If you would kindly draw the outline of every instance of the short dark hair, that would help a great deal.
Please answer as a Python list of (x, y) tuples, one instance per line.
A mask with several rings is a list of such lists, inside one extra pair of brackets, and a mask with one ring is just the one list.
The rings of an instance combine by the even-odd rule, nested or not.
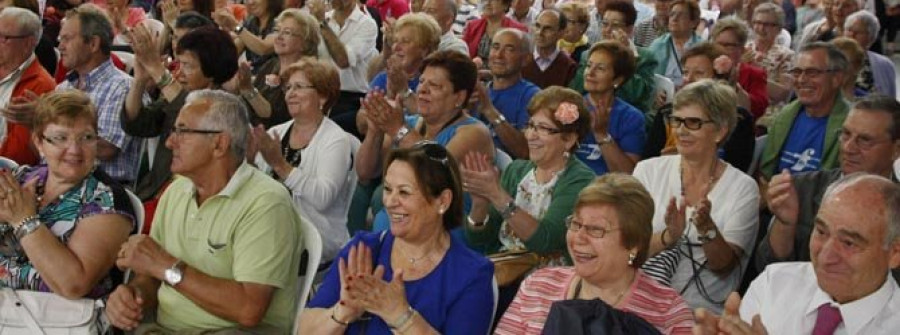
[(110, 21), (104, 11), (95, 5), (89, 3), (84, 4), (66, 12), (66, 19), (77, 18), (80, 24), (80, 35), (87, 44), (95, 36), (99, 38), (100, 46), (100, 50), (103, 55), (108, 56), (111, 54), (111, 46), (113, 38), (113, 29)]
[(853, 109), (856, 110), (877, 111), (887, 113), (891, 115), (892, 123), (889, 128), (892, 140), (900, 139), (900, 117), (900, 103), (894, 97), (878, 94), (873, 94), (861, 98), (853, 105)]
[(468, 101), (474, 91), (477, 80), (477, 67), (473, 61), (467, 56), (457, 51), (449, 50), (444, 50), (431, 53), (423, 62), (423, 69), (430, 67), (435, 67), (443, 69), (448, 73), (449, 79), (453, 86), (453, 92), (466, 91), (465, 101)]
[(618, 12), (624, 15), (625, 19), (625, 24), (629, 27), (634, 26), (637, 19), (637, 12), (633, 4), (629, 2), (621, 1), (618, 0), (608, 3), (603, 13), (610, 11)]
[(214, 0), (192, 0), (193, 6), (193, 10), (204, 16), (211, 19), (212, 18), (212, 14), (215, 10), (215, 5)]
[(214, 27), (216, 26), (215, 22), (208, 17), (203, 15), (198, 12), (194, 11), (187, 11), (180, 14), (176, 19), (175, 26), (174, 28), (179, 29), (187, 29), (191, 30), (203, 27)]
[(550, 12), (556, 14), (558, 18), (558, 30), (562, 31), (563, 30), (565, 29), (568, 23), (568, 19), (566, 17), (560, 10), (553, 8), (549, 8), (541, 11), (537, 16), (538, 18), (546, 12)]
[(670, 9), (677, 5), (681, 5), (685, 6), (688, 12), (690, 20), (699, 20), (701, 17), (701, 10), (697, 1), (691, 0), (676, 0), (671, 2), (669, 6)]
[(215, 27), (203, 27), (191, 31), (184, 35), (178, 42), (176, 53), (180, 54), (184, 52), (189, 51), (195, 54), (200, 62), (200, 66), (204, 76), (211, 78), (216, 85), (220, 85), (233, 77), (237, 71), (238, 67), (237, 63), (238, 59), (236, 46), (229, 34)]
[(420, 190), (427, 200), (432, 200), (438, 197), (445, 190), (450, 190), (453, 194), (451, 203), (443, 215), (442, 224), (445, 230), (449, 231), (461, 225), (464, 216), (463, 201), (463, 196), (457, 160), (443, 146), (433, 142), (423, 142), (409, 148), (395, 149), (389, 152), (383, 171), (387, 172), (387, 168), (395, 161), (406, 162), (412, 166), (415, 179), (419, 185)]
[(595, 43), (589, 50), (588, 57), (597, 52), (604, 52), (613, 58), (613, 69), (615, 74), (615, 78), (621, 77), (626, 81), (633, 76), (636, 70), (636, 58), (631, 48), (622, 44), (621, 42), (612, 40), (606, 40)]

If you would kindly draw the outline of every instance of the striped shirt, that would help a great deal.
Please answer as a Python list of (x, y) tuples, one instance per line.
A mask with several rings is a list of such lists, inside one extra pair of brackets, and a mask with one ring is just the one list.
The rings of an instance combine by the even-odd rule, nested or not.
[(637, 23), (634, 28), (634, 42), (637, 46), (644, 47), (648, 46), (657, 38), (667, 32), (667, 28), (665, 24), (657, 24), (656, 17), (652, 17), (648, 19)]
[(100, 167), (110, 176), (117, 181), (132, 181), (136, 179), (139, 156), (140, 142), (124, 132), (120, 120), (126, 97), (132, 83), (132, 79), (129, 75), (115, 67), (112, 61), (108, 60), (84, 75), (79, 83), (79, 74), (73, 71), (68, 74), (65, 80), (58, 85), (56, 90), (73, 89), (78, 89), (86, 93), (97, 108), (98, 126), (98, 133), (101, 138), (118, 148), (119, 152), (113, 159), (100, 162)]
[[(538, 270), (525, 279), (512, 303), (498, 324), (495, 335), (540, 334), (550, 310), (551, 304), (556, 301), (563, 300), (568, 296), (572, 281), (577, 278), (573, 267), (552, 267)], [(694, 323), (692, 313), (683, 299), (671, 288), (661, 285), (639, 270), (630, 290), (617, 308), (634, 314), (646, 320), (664, 334), (690, 334)]]

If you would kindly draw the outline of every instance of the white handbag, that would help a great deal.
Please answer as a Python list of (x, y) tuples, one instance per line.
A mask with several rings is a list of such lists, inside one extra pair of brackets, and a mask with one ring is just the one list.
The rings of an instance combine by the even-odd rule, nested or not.
[(99, 300), (84, 299), (70, 300), (52, 293), (23, 290), (13, 290), (9, 288), (3, 288), (0, 292), (0, 335), (50, 335), (65, 334), (70, 335), (93, 334), (100, 334), (100, 328), (99, 317), (104, 303)]

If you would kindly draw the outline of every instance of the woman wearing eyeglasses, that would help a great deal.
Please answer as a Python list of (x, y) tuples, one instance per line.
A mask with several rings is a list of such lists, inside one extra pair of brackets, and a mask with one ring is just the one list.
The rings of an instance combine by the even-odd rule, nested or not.
[(250, 64), (251, 71), (255, 75), (261, 65), (274, 56), (274, 35), (275, 19), (284, 9), (284, 0), (252, 0), (246, 2), (245, 6), (249, 15), (243, 22), (238, 21), (228, 8), (219, 8), (211, 15), (215, 22), (223, 29), (233, 34), (235, 43), (240, 51), (245, 54), (247, 60)]
[(321, 37), (318, 24), (314, 17), (298, 9), (285, 9), (275, 20), (275, 28), (273, 28), (275, 57), (268, 60), (259, 67), (255, 76), (239, 76), (238, 90), (245, 99), (253, 101), (259, 94), (270, 104), (271, 114), (266, 118), (256, 115), (252, 115), (251, 120), (254, 124), (261, 124), (268, 128), (284, 123), (291, 119), (285, 100), (285, 84), (282, 80), (282, 70), (304, 57), (316, 57)]
[(695, 33), (695, 29), (701, 20), (699, 4), (692, 0), (675, 0), (669, 5), (668, 24), (668, 31), (657, 38), (651, 43), (648, 49), (656, 57), (658, 62), (655, 72), (672, 80), (676, 86), (682, 85), (683, 72), (678, 63), (684, 50), (696, 43), (703, 39)]
[(463, 241), (452, 236), (449, 232), (464, 221), (463, 200), (457, 161), (444, 147), (433, 142), (422, 142), (406, 148), (392, 150), (386, 158), (386, 170), (384, 176), (384, 203), (390, 218), (390, 229), (382, 232), (357, 234), (340, 252), (339, 261), (332, 265), (320, 288), (301, 316), (299, 334), (486, 334), (489, 330), (494, 309), (493, 266), (488, 260), (470, 250)]
[(670, 250), (677, 253), (678, 262), (670, 279), (672, 288), (679, 292), (692, 308), (702, 307), (721, 313), (726, 296), (738, 287), (757, 233), (759, 192), (754, 179), (719, 158), (718, 151), (733, 130), (737, 121), (734, 90), (729, 86), (712, 80), (702, 80), (688, 85), (675, 95), (674, 108), (668, 123), (675, 129), (677, 154), (648, 159), (638, 163), (633, 174), (647, 189), (654, 199), (653, 233), (649, 248), (651, 256)]
[(598, 299), (619, 310), (632, 313), (647, 321), (664, 334), (690, 334), (694, 323), (691, 311), (676, 291), (655, 281), (638, 268), (646, 261), (652, 236), (651, 221), (654, 211), (653, 199), (644, 187), (633, 177), (618, 173), (612, 173), (600, 177), (580, 192), (574, 204), (574, 214), (566, 219), (565, 241), (568, 252), (572, 257), (573, 267), (554, 267), (541, 269), (530, 275), (523, 283), (511, 305), (498, 324), (495, 334), (503, 335), (540, 334), (552, 303), (556, 301), (577, 299), (586, 300)]
[[(734, 130), (719, 151), (720, 157), (726, 162), (742, 171), (747, 171), (750, 166), (755, 145), (754, 124), (753, 116), (744, 107), (737, 107), (737, 123)], [(724, 50), (719, 46), (709, 42), (701, 42), (686, 50), (682, 59), (682, 66), (685, 72), (685, 86), (704, 79), (724, 78), (728, 76), (728, 70), (721, 74), (717, 72), (725, 70), (715, 66), (716, 60), (726, 56)], [(676, 142), (676, 128), (666, 120), (672, 114), (672, 104), (667, 104), (658, 109), (648, 130), (646, 143), (643, 156), (645, 159), (662, 155), (677, 154)], [(701, 125), (691, 123), (685, 126), (690, 129)]]
[[(221, 88), (222, 84), (231, 79), (237, 71), (237, 55), (235, 46), (228, 34), (214, 27), (205, 27), (192, 30), (180, 38), (176, 49), (179, 68), (174, 73), (169, 71), (159, 59), (158, 43), (146, 28), (139, 26), (131, 31), (131, 40), (135, 53), (134, 80), (126, 98), (122, 120), (123, 130), (129, 135), (144, 138), (166, 138), (188, 94), (192, 91), (209, 88)], [(148, 173), (139, 180), (135, 188), (135, 193), (146, 202), (148, 222), (154, 212), (156, 201), (172, 177), (171, 169), (172, 151), (160, 143), (153, 152), (147, 152), (154, 157)], [(143, 104), (143, 96), (155, 86), (159, 91), (159, 98), (150, 104)], [(142, 228), (149, 232), (150, 223)]]
[(37, 100), (33, 128), (33, 141), (47, 165), (23, 166), (16, 171), (0, 170), (0, 239), (0, 286), (20, 290), (51, 292), (68, 299), (99, 298), (109, 293), (115, 284), (112, 274), (118, 250), (135, 228), (134, 213), (125, 190), (95, 165), (97, 154), (97, 115), (89, 97), (80, 91), (65, 90), (48, 93)]
[(360, 145), (359, 140), (347, 133), (327, 116), (340, 95), (340, 79), (337, 67), (329, 61), (306, 57), (284, 69), (284, 97), (291, 120), (266, 130), (259, 124), (252, 130), (252, 139), (259, 153), (253, 152), (249, 153), (261, 170), (269, 173), (288, 188), (303, 220), (314, 224), (323, 239), (322, 263), (326, 263), (332, 260), (349, 238), (347, 227), (347, 214), (357, 182), (357, 176), (353, 167), (354, 157)]
[(593, 45), (586, 54), (587, 60), (584, 79), (584, 88), (587, 93), (584, 98), (590, 113), (589, 130), (574, 153), (598, 175), (610, 172), (620, 172), (631, 173), (643, 150), (646, 135), (645, 130), (645, 117), (641, 111), (615, 95), (615, 91), (629, 78), (634, 74), (636, 66), (635, 54), (631, 48), (617, 41), (602, 41)]
[(790, 95), (793, 81), (791, 76), (787, 72), (791, 67), (794, 55), (794, 51), (775, 42), (785, 22), (785, 14), (781, 6), (773, 3), (762, 3), (753, 10), (751, 26), (753, 31), (753, 39), (747, 43), (745, 56), (749, 63), (765, 70), (767, 74), (767, 90), (770, 103), (766, 114), (777, 113)]

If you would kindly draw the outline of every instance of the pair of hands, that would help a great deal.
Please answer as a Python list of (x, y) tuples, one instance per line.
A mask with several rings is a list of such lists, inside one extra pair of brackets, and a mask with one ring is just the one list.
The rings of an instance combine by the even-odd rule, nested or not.
[[(161, 280), (166, 269), (176, 262), (176, 258), (171, 255), (155, 241), (147, 235), (133, 235), (122, 246), (117, 256), (116, 265), (121, 269), (130, 269), (136, 274), (152, 277)], [(142, 292), (133, 286), (123, 284), (118, 286), (110, 295), (107, 303), (106, 314), (111, 324), (123, 330), (134, 330), (140, 323), (143, 318), (143, 314), (146, 301)]]
[(717, 315), (703, 308), (698, 308), (695, 312), (695, 325), (693, 329), (693, 335), (767, 335), (767, 331), (762, 323), (759, 315), (755, 315), (752, 320), (752, 324), (746, 322), (741, 319), (739, 313), (739, 308), (741, 299), (737, 292), (732, 292), (726, 301), (723, 315)]
[(384, 91), (376, 89), (369, 92), (365, 98), (361, 99), (361, 105), (364, 110), (365, 108), (369, 131), (377, 131), (392, 136), (404, 126), (404, 115), (402, 103), (398, 95), (391, 99), (387, 97)]
[(503, 198), (505, 192), (500, 186), (499, 180), (500, 176), (499, 171), (490, 159), (488, 155), (476, 150), (472, 150), (465, 156), (460, 165), (460, 170), (463, 182), (463, 190), (469, 193), (473, 201), (473, 207), (494, 203), (494, 200)]
[(780, 222), (789, 226), (794, 226), (797, 222), (799, 214), (799, 203), (797, 191), (794, 187), (791, 175), (786, 168), (778, 174), (773, 176), (767, 183), (763, 180), (760, 181), (761, 189), (761, 194), (765, 195), (765, 202), (768, 206), (770, 210)]
[[(669, 235), (672, 239), (666, 239), (667, 242), (673, 242), (678, 238), (682, 236), (686, 228), (687, 222), (687, 215), (686, 210), (688, 206), (684, 203), (680, 205), (675, 197), (671, 197), (669, 201), (664, 219)], [(699, 233), (704, 233), (712, 229), (716, 229), (715, 224), (711, 217), (711, 201), (707, 198), (711, 185), (706, 184), (701, 191), (702, 193), (702, 200), (697, 204), (692, 217), (694, 225)]]
[(611, 113), (612, 105), (614, 104), (615, 98), (610, 99), (609, 103), (602, 102), (588, 95), (588, 104), (593, 107), (589, 114), (591, 118), (590, 121), (592, 131), (596, 134), (608, 134), (609, 121)]
[(338, 266), (341, 289), (339, 305), (335, 306), (335, 317), (342, 321), (354, 321), (360, 318), (365, 312), (369, 312), (388, 322), (398, 319), (410, 306), (406, 298), (402, 270), (396, 270), (390, 282), (382, 280), (385, 270), (384, 265), (373, 266), (372, 250), (362, 242), (357, 245), (351, 246), (347, 259), (340, 258)]
[(20, 185), (11, 171), (6, 169), (0, 169), (0, 221), (7, 222), (17, 228), (22, 221), (30, 216), (34, 215), (37, 211), (36, 188), (37, 178), (31, 179), (23, 185)]

